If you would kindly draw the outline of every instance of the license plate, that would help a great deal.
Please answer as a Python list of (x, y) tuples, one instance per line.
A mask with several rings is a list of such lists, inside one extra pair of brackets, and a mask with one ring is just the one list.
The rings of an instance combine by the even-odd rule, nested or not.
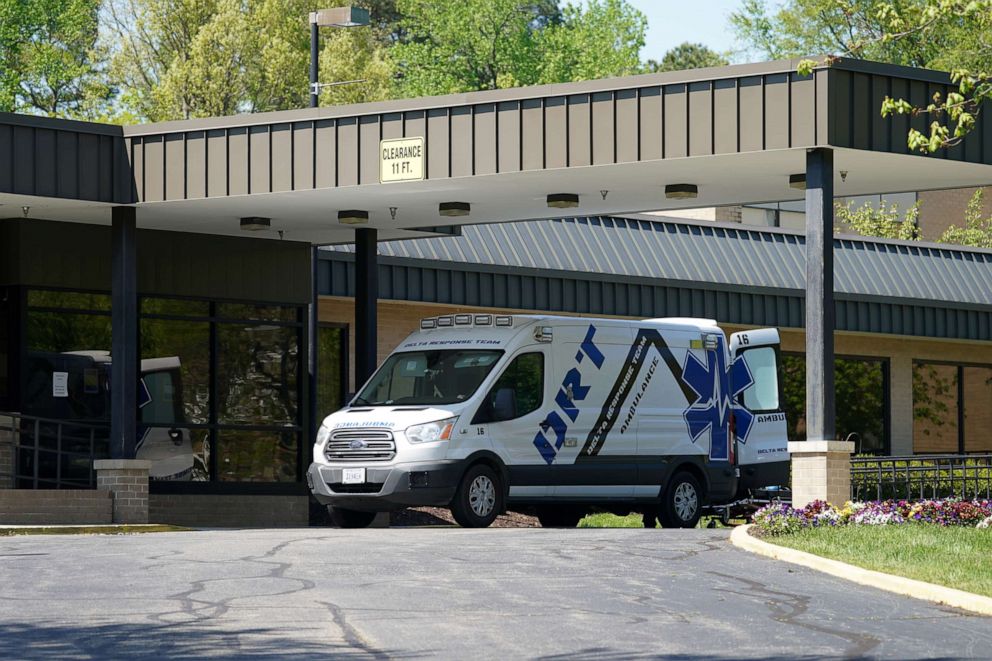
[(342, 484), (361, 484), (366, 482), (366, 468), (345, 468), (342, 472)]

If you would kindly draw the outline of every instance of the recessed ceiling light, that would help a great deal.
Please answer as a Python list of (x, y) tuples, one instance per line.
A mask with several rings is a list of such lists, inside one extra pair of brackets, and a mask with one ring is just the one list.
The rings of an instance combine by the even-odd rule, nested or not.
[(257, 231), (270, 229), (272, 219), (264, 217), (242, 217), (240, 220), (240, 228), (245, 231)]
[(364, 224), (369, 222), (369, 215), (368, 211), (362, 210), (345, 210), (338, 212), (338, 221), (343, 224)]
[(470, 213), (471, 204), (466, 202), (444, 202), (439, 204), (439, 215), (449, 217), (453, 217), (468, 216)]
[(667, 199), (695, 199), (698, 195), (698, 187), (694, 184), (686, 184), (670, 184), (665, 186), (665, 194)]
[(806, 190), (806, 177), (805, 173), (800, 173), (798, 174), (793, 174), (789, 176), (789, 183), (790, 187), (801, 190)]
[(578, 194), (566, 193), (547, 194), (547, 206), (551, 208), (556, 208), (560, 209), (569, 208), (575, 208), (579, 206), (579, 198)]

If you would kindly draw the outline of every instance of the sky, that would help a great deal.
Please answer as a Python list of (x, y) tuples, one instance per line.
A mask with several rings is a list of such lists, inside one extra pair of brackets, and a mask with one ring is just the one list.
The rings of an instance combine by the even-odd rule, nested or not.
[(728, 20), (729, 14), (741, 4), (741, 0), (626, 0), (645, 14), (648, 20), (648, 29), (645, 46), (641, 54), (642, 60), (653, 59), (660, 61), (667, 50), (686, 41), (702, 43), (718, 52), (736, 50), (735, 39)]

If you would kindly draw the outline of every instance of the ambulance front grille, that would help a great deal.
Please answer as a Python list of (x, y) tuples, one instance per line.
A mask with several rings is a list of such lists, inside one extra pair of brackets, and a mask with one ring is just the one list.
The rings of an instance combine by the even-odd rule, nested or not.
[(382, 430), (356, 429), (347, 429), (333, 431), (324, 449), (325, 458), (332, 462), (352, 462), (389, 461), (396, 455), (395, 443), (391, 432)]

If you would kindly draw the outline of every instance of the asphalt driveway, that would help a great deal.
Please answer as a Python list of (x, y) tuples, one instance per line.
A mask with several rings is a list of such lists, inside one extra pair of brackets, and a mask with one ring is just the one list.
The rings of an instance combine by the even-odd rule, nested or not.
[(992, 657), (992, 620), (871, 589), (746, 553), (730, 546), (725, 531), (715, 530), (372, 529), (364, 530), (303, 529), (299, 530), (214, 531), (116, 536), (0, 537), (0, 654), (5, 658), (279, 657), (394, 658), (442, 657), (447, 658), (645, 659), (881, 657), (902, 659)]

